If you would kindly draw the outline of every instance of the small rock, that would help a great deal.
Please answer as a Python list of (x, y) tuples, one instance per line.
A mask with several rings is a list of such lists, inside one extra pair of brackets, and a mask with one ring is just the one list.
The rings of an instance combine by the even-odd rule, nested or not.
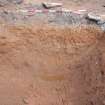
[(105, 20), (101, 20), (96, 23), (99, 25), (101, 25), (105, 23)]
[(48, 9), (58, 7), (62, 7), (62, 3), (53, 3), (43, 2), (42, 5), (45, 6), (43, 7)]
[(86, 18), (92, 21), (96, 21), (97, 22), (101, 20), (101, 17), (100, 16), (93, 13), (88, 13), (87, 17)]
[(97, 26), (98, 25), (101, 27), (102, 31), (105, 31), (105, 20), (103, 19), (101, 19), (101, 20), (97, 22)]
[(24, 104), (29, 104), (28, 100), (24, 98), (23, 101)]

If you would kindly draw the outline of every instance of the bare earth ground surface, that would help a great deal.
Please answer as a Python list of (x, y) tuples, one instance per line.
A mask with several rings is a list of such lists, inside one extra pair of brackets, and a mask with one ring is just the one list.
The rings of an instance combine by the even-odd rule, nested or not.
[(89, 1), (85, 0), (27, 0), (24, 2), (28, 3), (26, 2), (37, 3), (49, 1), (47, 2), (58, 2), (63, 3), (64, 6), (62, 7), (64, 7), (75, 10), (78, 9), (86, 9), (94, 11), (92, 10), (98, 10), (102, 12), (102, 11), (105, 12), (105, 8), (104, 10), (105, 7), (102, 7), (105, 5), (105, 1), (103, 0), (87, 0)]
[[(63, 25), (80, 24), (88, 24), (88, 21), (82, 17), (86, 15), (85, 14), (87, 14), (87, 12), (91, 12), (101, 15), (104, 19), (105, 21), (105, 8), (104, 6), (105, 2), (104, 0), (98, 1), (100, 0), (91, 0), (87, 2), (86, 0), (70, 0), (72, 1), (66, 0), (67, 1), (63, 0), (59, 1), (60, 0), (52, 0), (52, 2), (59, 2), (63, 4), (63, 8), (65, 8), (74, 11), (81, 10), (86, 10), (88, 11), (85, 13), (85, 11), (83, 16), (81, 14), (80, 16), (74, 13), (68, 12), (67, 14), (66, 12), (60, 13), (35, 13), (31, 11), (33, 10), (39, 9), (37, 10), (45, 10), (41, 4), (41, 3), (47, 1), (51, 1), (49, 0), (25, 0), (23, 4), (19, 5), (15, 5), (9, 4), (11, 5), (6, 5), (5, 7), (1, 7), (0, 12), (0, 23), (5, 22), (9, 24), (40, 24), (61, 25), (65, 26)], [(26, 11), (30, 11), (32, 12), (25, 12)]]
[[(39, 16), (31, 19), (34, 24), (30, 24), (30, 21), (24, 20), (18, 21), (16, 20), (9, 23), (9, 24), (0, 20), (0, 105), (105, 105), (105, 32), (103, 32), (97, 27), (92, 25), (92, 26), (84, 24), (85, 25), (73, 26), (75, 25), (61, 27), (60, 25), (54, 26), (49, 24), (45, 25), (36, 21)], [(105, 7), (99, 7), (104, 4), (104, 0), (95, 2), (96, 1), (89, 1), (87, 4), (86, 1), (77, 2), (76, 0), (71, 2), (62, 0), (61, 2), (63, 2), (65, 7), (70, 8), (82, 8), (87, 7), (85, 8), (97, 9), (103, 13)], [(13, 8), (21, 8), (19, 7), (9, 7), (4, 8), (7, 9), (14, 10)], [(29, 2), (34, 2), (40, 3), (42, 1), (36, 0)], [(5, 19), (8, 19), (8, 15), (7, 17), (3, 15)], [(92, 3), (97, 3), (92, 7)], [(33, 19), (36, 19), (34, 23)], [(10, 17), (9, 21), (12, 19)], [(14, 26), (14, 21), (16, 23)], [(3, 11), (3, 8), (1, 7)]]

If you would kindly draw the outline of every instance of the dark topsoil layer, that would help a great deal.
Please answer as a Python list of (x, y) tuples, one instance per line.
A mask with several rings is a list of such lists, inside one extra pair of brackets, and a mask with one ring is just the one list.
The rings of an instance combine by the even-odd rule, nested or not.
[[(46, 12), (47, 8), (46, 10), (41, 4), (24, 4), (22, 5), (16, 5), (15, 7), (13, 6), (12, 8), (8, 7), (1, 8), (0, 13), (0, 22), (5, 22), (9, 24), (35, 24), (39, 23), (43, 24), (58, 25), (64, 26), (75, 25), (83, 25), (81, 24), (87, 25), (85, 24), (89, 25), (91, 24), (96, 25), (96, 22), (92, 21), (91, 21), (87, 19), (86, 18), (88, 11), (87, 12), (83, 14), (79, 14), (71, 12), (61, 12), (62, 9), (61, 8), (57, 9), (59, 8), (53, 8), (53, 10), (57, 10), (59, 12), (53, 13), (48, 12), (40, 13), (35, 13), (34, 10), (45, 10)], [(49, 10), (51, 9), (47, 9)]]

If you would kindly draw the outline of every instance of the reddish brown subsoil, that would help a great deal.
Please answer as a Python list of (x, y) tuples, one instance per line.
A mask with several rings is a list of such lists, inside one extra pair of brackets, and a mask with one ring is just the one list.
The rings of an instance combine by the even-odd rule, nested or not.
[(42, 27), (14, 26), (9, 26), (1, 25), (0, 28), (0, 105), (105, 105), (105, 47), (105, 33), (101, 32), (100, 30), (93, 27), (79, 27), (67, 28), (48, 27), (42, 28)]

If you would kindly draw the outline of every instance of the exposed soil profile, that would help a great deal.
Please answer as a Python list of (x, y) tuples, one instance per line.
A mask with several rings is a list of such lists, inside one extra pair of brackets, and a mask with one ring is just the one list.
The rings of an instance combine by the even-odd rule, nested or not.
[(98, 29), (94, 27), (90, 26), (88, 27), (84, 26), (78, 27), (67, 27), (63, 28), (53, 27), (47, 27), (41, 28), (43, 27), (15, 26), (0, 25), (0, 105), (105, 105), (105, 34)]

